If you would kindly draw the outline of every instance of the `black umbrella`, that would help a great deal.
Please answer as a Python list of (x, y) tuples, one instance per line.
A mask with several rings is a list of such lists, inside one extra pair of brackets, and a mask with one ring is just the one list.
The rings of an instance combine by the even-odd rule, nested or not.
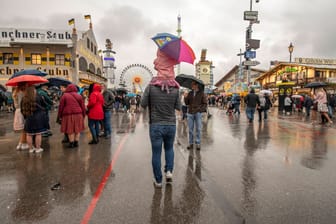
[(178, 75), (177, 75), (175, 79), (180, 85), (181, 86), (187, 88), (192, 89), (192, 82), (195, 82), (199, 84), (200, 88), (204, 90), (204, 84), (202, 80), (198, 79), (194, 76), (192, 75), (180, 74)]
[(49, 83), (47, 84), (50, 86), (56, 86), (58, 87), (63, 86), (67, 86), (72, 83), (71, 82), (71, 81), (68, 80), (63, 78), (55, 77), (51, 77), (53, 78), (48, 78)]
[(307, 83), (309, 84), (305, 85), (305, 88), (315, 88), (327, 86), (327, 84), (323, 82), (310, 82), (312, 83)]
[(117, 94), (127, 94), (128, 93), (127, 89), (123, 88), (117, 88), (116, 90)]
[(49, 74), (46, 73), (46, 72), (35, 69), (24, 69), (26, 70), (22, 70), (13, 74), (9, 79), (23, 75), (34, 75), (43, 77)]

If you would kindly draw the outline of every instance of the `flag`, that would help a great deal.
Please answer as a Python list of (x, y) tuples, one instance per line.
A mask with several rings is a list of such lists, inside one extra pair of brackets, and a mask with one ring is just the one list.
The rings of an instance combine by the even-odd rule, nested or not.
[(71, 25), (75, 23), (75, 19), (73, 18), (69, 20), (68, 19), (68, 24)]
[(86, 19), (90, 19), (91, 21), (91, 15), (84, 15), (85, 20)]

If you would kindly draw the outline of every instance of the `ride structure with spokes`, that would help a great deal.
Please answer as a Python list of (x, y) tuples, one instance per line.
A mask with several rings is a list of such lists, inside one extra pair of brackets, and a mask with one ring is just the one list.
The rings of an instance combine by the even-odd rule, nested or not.
[(153, 77), (153, 73), (149, 68), (144, 65), (140, 64), (130, 64), (123, 69), (121, 73), (120, 78), (119, 86), (126, 88), (129, 92), (138, 93), (139, 93), (143, 92), (145, 88)]

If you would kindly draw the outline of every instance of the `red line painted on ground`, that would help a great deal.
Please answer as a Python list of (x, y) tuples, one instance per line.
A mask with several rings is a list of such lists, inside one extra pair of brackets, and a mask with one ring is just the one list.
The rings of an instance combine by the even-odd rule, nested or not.
[(124, 135), (121, 141), (118, 146), (118, 147), (113, 157), (109, 166), (106, 170), (104, 175), (90, 203), (87, 210), (86, 211), (81, 222), (81, 224), (86, 224), (89, 222), (100, 197), (113, 169), (114, 165), (116, 162), (120, 153), (120, 152), (124, 145), (129, 134), (128, 133)]

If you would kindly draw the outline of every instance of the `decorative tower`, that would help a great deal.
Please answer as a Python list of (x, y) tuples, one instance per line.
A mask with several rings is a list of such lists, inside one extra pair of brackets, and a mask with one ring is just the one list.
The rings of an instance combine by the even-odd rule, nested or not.
[[(181, 30), (182, 32), (181, 27), (181, 18), (180, 13), (177, 18), (178, 22), (177, 27), (177, 36), (180, 37), (181, 37)], [(178, 64), (177, 67), (177, 75), (180, 74), (180, 64)]]
[(116, 52), (112, 50), (113, 45), (110, 39), (106, 39), (105, 48), (107, 49), (103, 50), (103, 66), (105, 75), (108, 80), (107, 87), (110, 88), (114, 88), (115, 86), (115, 75), (114, 71), (116, 67), (114, 65), (115, 60), (114, 56), (113, 56)]
[(70, 77), (69, 77), (71, 82), (75, 83), (73, 84), (78, 84), (79, 64), (78, 58), (77, 55), (77, 45), (78, 37), (75, 25), (75, 19), (73, 18), (69, 20), (68, 19), (68, 24), (71, 25), (73, 25), (72, 32), (72, 39), (71, 58), (71, 65), (73, 69), (73, 71)]
[(207, 60), (206, 57), (207, 53), (207, 49), (202, 49), (201, 54), (200, 60), (196, 65), (196, 76), (197, 78), (202, 80), (205, 85), (205, 91), (206, 93), (210, 93), (213, 85), (213, 70), (214, 66), (212, 66), (212, 61)]

